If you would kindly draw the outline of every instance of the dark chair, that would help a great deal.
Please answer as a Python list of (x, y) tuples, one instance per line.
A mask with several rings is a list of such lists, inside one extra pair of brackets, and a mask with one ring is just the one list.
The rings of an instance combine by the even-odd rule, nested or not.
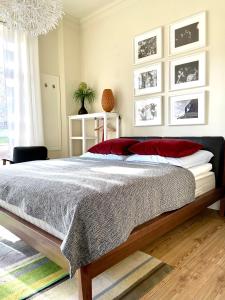
[(42, 146), (33, 146), (31, 147), (15, 147), (13, 151), (13, 159), (12, 161), (7, 159), (2, 159), (3, 161), (3, 165), (6, 165), (7, 161), (8, 162), (11, 164), (20, 163), (29, 161), (40, 160), (47, 160), (48, 158), (48, 151), (46, 147)]

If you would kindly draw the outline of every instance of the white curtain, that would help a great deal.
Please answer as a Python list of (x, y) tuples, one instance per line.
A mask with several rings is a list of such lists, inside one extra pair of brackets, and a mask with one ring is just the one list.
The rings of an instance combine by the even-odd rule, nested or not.
[(2, 71), (0, 84), (2, 84), (2, 92), (7, 108), (7, 120), (9, 144), (9, 155), (11, 156), (13, 147), (18, 146), (31, 146), (44, 145), (43, 134), (41, 101), (40, 88), (39, 62), (38, 51), (38, 39), (36, 38), (30, 37), (23, 33), (19, 32), (12, 32), (8, 30), (2, 25), (0, 25), (0, 62), (2, 66)]

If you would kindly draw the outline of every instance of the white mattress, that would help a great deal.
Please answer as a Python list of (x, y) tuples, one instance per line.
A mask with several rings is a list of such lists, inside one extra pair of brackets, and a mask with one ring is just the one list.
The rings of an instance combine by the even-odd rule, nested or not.
[(195, 177), (196, 184), (195, 197), (197, 197), (215, 188), (216, 184), (215, 180), (215, 176), (214, 172), (207, 172), (205, 173)]
[[(215, 174), (212, 172), (202, 172), (203, 169), (209, 169), (209, 165), (208, 167), (204, 166), (204, 167), (200, 166), (198, 169), (192, 170), (190, 170), (194, 168), (189, 169), (193, 174), (195, 177), (196, 185), (195, 196), (197, 197), (215, 188)], [(4, 208), (25, 220), (33, 224), (60, 239), (63, 240), (65, 234), (61, 233), (45, 222), (30, 216), (23, 212), (21, 209), (9, 204), (4, 201), (0, 199), (0, 206)]]
[(215, 175), (212, 171), (211, 173), (212, 168), (212, 164), (208, 163), (205, 164), (190, 168), (187, 170), (191, 171), (195, 178), (196, 184), (195, 196), (197, 197), (215, 188), (216, 185), (215, 180)]
[(192, 173), (195, 177), (206, 174), (208, 172), (212, 170), (212, 165), (211, 163), (208, 163), (204, 164), (190, 168), (187, 169), (192, 172)]

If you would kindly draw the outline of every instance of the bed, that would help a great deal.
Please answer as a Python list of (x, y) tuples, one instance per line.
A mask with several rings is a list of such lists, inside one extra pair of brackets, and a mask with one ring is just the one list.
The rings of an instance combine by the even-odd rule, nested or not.
[[(196, 182), (197, 189), (195, 191), (197, 198), (193, 201), (194, 197), (188, 189), (183, 201), (180, 194), (181, 203), (171, 201), (169, 211), (164, 210), (160, 210), (156, 207), (143, 218), (135, 218), (136, 223), (132, 224), (124, 234), (123, 239), (116, 240), (113, 233), (109, 240), (114, 242), (108, 248), (104, 249), (97, 253), (94, 252), (95, 249), (89, 249), (89, 252), (93, 254), (91, 257), (82, 257), (82, 263), (75, 265), (80, 267), (79, 271), (79, 275), (81, 286), (81, 298), (86, 299), (91, 299), (92, 295), (91, 290), (91, 280), (96, 276), (114, 264), (118, 262), (135, 251), (141, 248), (153, 240), (199, 212), (206, 207), (221, 199), (221, 214), (224, 214), (224, 184), (223, 180), (224, 158), (224, 139), (221, 137), (185, 137), (185, 139), (193, 140), (203, 144), (205, 149), (210, 151), (215, 155), (211, 162), (213, 166), (213, 170), (201, 175)], [(15, 210), (15, 206), (0, 201), (1, 208), (0, 215), (0, 224), (4, 226), (16, 234), (32, 246), (58, 263), (65, 268), (68, 268), (68, 257), (70, 261), (70, 258), (67, 254), (71, 252), (71, 246), (85, 249), (88, 245), (72, 241), (70, 236), (68, 244), (62, 249), (63, 232), (52, 231), (52, 229), (36, 223), (29, 216), (23, 215)], [(135, 187), (135, 180), (137, 185), (144, 181), (138, 177), (145, 176), (145, 180), (148, 180), (148, 167), (141, 169), (133, 165), (129, 168), (135, 168), (135, 175), (138, 169), (141, 175), (137, 177), (128, 180), (126, 176), (121, 176), (115, 189), (115, 183), (109, 185), (120, 193), (122, 187), (119, 183), (126, 179), (125, 185), (131, 184)], [(182, 176), (184, 183), (180, 189), (186, 189), (188, 182), (193, 180), (193, 176), (189, 176), (189, 172), (179, 170), (179, 173), (175, 174), (178, 170), (167, 166), (162, 173), (170, 173), (168, 188), (173, 182), (171, 180), (173, 172), (175, 176)], [(114, 220), (116, 214), (112, 214), (110, 223), (115, 222), (114, 227), (109, 228), (112, 231), (126, 225)], [(135, 205), (143, 199), (143, 195), (140, 195), (140, 189), (136, 194), (134, 189), (134, 195), (138, 200)], [(84, 196), (89, 207), (93, 209), (91, 202), (87, 200), (91, 194)], [(108, 179), (114, 182), (117, 177), (110, 173)], [(111, 163), (110, 168), (121, 166), (121, 164), (115, 163)], [(176, 194), (168, 194), (168, 199), (177, 198)], [(150, 139), (150, 137), (134, 137), (141, 140)], [(39, 192), (37, 188), (36, 194), (41, 191), (41, 184), (39, 181)], [(84, 237), (91, 238), (86, 230)], [(76, 227), (82, 227), (82, 222), (76, 224)], [(91, 169), (96, 168), (96, 163), (93, 164)], [(170, 193), (170, 188), (163, 193)], [(108, 227), (106, 222), (102, 228)], [(65, 256), (61, 254), (60, 245), (63, 252)], [(80, 213), (85, 209), (81, 206)], [(158, 169), (153, 172), (162, 172)], [(64, 186), (64, 190), (67, 191), (67, 186)], [(69, 247), (69, 251), (63, 251)], [(129, 206), (128, 202), (123, 205)], [(121, 205), (118, 206), (122, 212)], [(82, 239), (83, 232), (79, 239)], [(101, 245), (96, 244), (95, 248)], [(109, 169), (107, 164), (105, 169)], [(146, 182), (146, 184), (151, 184), (151, 182)], [(140, 215), (145, 213), (140, 211)], [(94, 223), (89, 225), (94, 227)], [(216, 182), (216, 188), (213, 187)], [(123, 166), (123, 170), (127, 169)]]

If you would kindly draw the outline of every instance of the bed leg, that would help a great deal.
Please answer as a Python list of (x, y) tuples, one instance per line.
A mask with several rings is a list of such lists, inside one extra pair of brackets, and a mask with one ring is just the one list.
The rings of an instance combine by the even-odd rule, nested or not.
[(78, 282), (79, 296), (79, 300), (92, 300), (92, 280), (89, 275), (88, 277), (87, 271), (83, 268), (81, 267), (78, 272)]
[(220, 216), (224, 217), (225, 215), (225, 196), (224, 198), (220, 200)]

